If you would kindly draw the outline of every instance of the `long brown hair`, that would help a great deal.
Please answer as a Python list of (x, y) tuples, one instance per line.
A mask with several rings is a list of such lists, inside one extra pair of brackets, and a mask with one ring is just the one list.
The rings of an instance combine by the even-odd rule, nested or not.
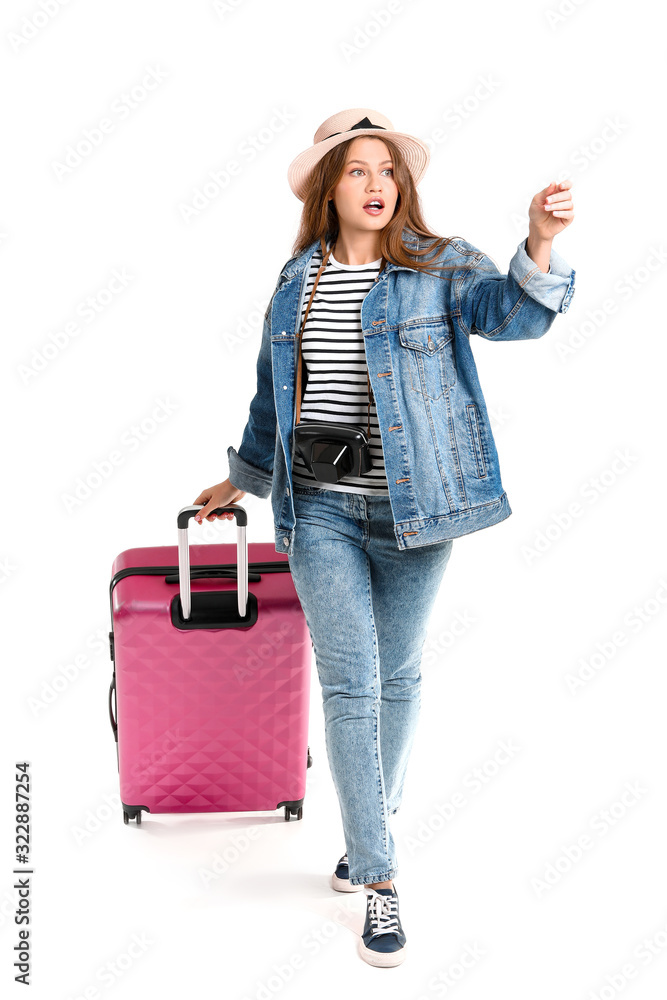
[[(428, 263), (419, 259), (431, 253), (435, 259), (454, 237), (442, 238), (429, 230), (422, 215), (421, 201), (411, 174), (399, 149), (389, 137), (367, 136), (380, 139), (388, 148), (393, 160), (393, 176), (398, 189), (398, 197), (393, 217), (380, 231), (380, 250), (383, 257), (388, 261), (420, 271), (455, 269), (458, 265)], [(300, 255), (315, 239), (336, 240), (339, 232), (339, 221), (334, 202), (328, 200), (344, 171), (349, 147), (356, 137), (352, 137), (336, 146), (321, 158), (313, 169), (310, 176), (299, 228), (292, 250), (293, 256)], [(425, 248), (408, 251), (402, 240), (402, 230), (407, 227), (420, 237), (435, 241)]]

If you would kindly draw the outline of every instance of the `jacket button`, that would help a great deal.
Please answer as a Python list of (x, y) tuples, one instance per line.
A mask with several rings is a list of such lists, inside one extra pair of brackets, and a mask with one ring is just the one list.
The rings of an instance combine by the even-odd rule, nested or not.
[(284, 385), (283, 388), (285, 390), (288, 388), (287, 385)]
[(286, 331), (282, 331), (282, 335), (286, 335)]
[(289, 545), (289, 541), (288, 538), (284, 537), (283, 540), (284, 545), (287, 546)]

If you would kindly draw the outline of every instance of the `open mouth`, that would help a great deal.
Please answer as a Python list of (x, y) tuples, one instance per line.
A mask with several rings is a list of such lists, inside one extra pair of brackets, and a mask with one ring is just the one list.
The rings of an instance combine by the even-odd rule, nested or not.
[(384, 202), (380, 199), (370, 199), (363, 207), (364, 211), (365, 211), (369, 214), (375, 215), (379, 215), (384, 209)]

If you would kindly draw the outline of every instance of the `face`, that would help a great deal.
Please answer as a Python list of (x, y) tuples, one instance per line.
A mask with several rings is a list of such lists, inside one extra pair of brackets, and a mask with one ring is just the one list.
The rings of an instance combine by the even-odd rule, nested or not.
[[(332, 193), (341, 226), (356, 230), (370, 231), (383, 229), (393, 216), (399, 192), (394, 179), (391, 153), (383, 141), (373, 137), (363, 136), (354, 140), (348, 148), (344, 172)], [(365, 210), (364, 205), (378, 198), (382, 206), (380, 210)]]

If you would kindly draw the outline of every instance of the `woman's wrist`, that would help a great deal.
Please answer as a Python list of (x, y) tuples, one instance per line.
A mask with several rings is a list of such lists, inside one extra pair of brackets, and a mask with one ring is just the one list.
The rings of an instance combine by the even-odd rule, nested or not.
[(526, 253), (544, 273), (548, 272), (550, 261), (552, 242), (552, 238), (544, 239), (533, 232), (530, 232), (526, 241)]

